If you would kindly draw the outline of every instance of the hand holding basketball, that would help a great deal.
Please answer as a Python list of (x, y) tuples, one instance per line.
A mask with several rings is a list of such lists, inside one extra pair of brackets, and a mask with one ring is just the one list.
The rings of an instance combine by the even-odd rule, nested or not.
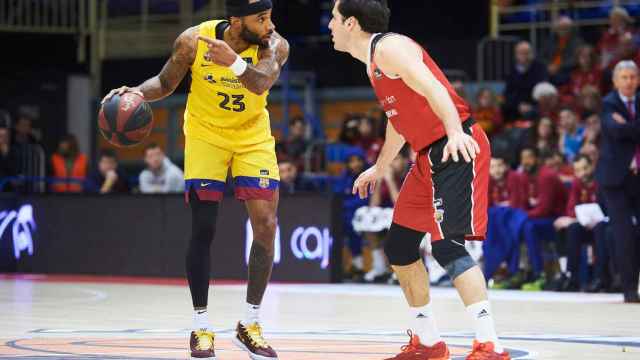
[(126, 86), (122, 86), (122, 87), (115, 89), (112, 90), (102, 99), (101, 104), (103, 104), (110, 99), (115, 95), (122, 95), (125, 93), (129, 92), (134, 93), (138, 95), (143, 98), (144, 98), (144, 94), (137, 88), (131, 88)]
[(151, 108), (147, 102), (145, 102), (141, 92), (125, 87), (111, 91), (105, 98), (100, 110), (98, 118), (98, 123), (99, 129), (104, 138), (112, 144), (119, 147), (135, 146), (147, 137), (151, 132), (153, 125), (153, 116)]

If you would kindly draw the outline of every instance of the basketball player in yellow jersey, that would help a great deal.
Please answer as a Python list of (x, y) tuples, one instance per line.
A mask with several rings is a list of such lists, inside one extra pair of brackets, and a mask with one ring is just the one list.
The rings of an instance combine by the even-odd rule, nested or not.
[[(271, 273), (273, 263), (279, 178), (274, 141), (270, 131), (269, 116), (266, 107), (268, 91), (276, 81), (289, 55), (289, 44), (276, 31), (271, 19), (271, 0), (226, 0), (228, 20), (217, 20), (206, 22), (185, 31), (176, 39), (171, 57), (158, 75), (133, 88), (124, 87), (114, 90), (105, 98), (126, 92), (138, 92), (148, 101), (155, 101), (170, 95), (190, 70), (193, 77), (185, 115), (185, 165), (186, 197), (192, 210), (192, 235), (186, 259), (186, 268), (194, 309), (194, 323), (190, 341), (190, 355), (192, 359), (215, 359), (214, 338), (207, 312), (210, 266), (210, 246), (214, 237), (219, 202), (222, 196), (229, 167), (234, 178), (236, 197), (245, 201), (254, 234), (249, 263), (246, 317), (238, 323), (234, 343), (247, 352), (251, 359), (277, 359), (277, 354), (265, 341), (259, 321), (259, 310)], [(223, 239), (227, 241), (236, 241), (240, 239)]]

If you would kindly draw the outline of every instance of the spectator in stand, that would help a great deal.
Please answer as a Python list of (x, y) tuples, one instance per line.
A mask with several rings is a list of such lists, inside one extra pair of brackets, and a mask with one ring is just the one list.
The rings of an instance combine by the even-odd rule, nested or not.
[(98, 169), (93, 172), (87, 177), (87, 181), (85, 185), (85, 192), (104, 194), (125, 193), (129, 193), (129, 186), (126, 177), (123, 172), (118, 169), (118, 162), (117, 157), (114, 151), (109, 149), (103, 149), (99, 155)]
[(625, 8), (617, 6), (610, 11), (609, 20), (610, 26), (602, 35), (598, 43), (598, 49), (600, 53), (601, 65), (602, 68), (607, 68), (617, 63), (613, 60), (619, 55), (618, 51), (623, 37), (627, 34), (633, 33), (633, 19)]
[(572, 161), (576, 178), (572, 184), (564, 216), (555, 220), (554, 227), (559, 231), (566, 230), (567, 244), (567, 279), (562, 286), (561, 290), (568, 291), (586, 290), (586, 279), (580, 279), (580, 262), (583, 244), (595, 244), (594, 280), (590, 288), (604, 288), (604, 282), (613, 248), (606, 237), (606, 225), (605, 221), (583, 225), (578, 222), (575, 209), (576, 205), (598, 203), (597, 195), (598, 187), (594, 177), (594, 167), (589, 157), (580, 154)]
[(54, 182), (51, 186), (51, 190), (56, 193), (79, 193), (83, 191), (83, 183), (86, 181), (88, 162), (87, 156), (79, 151), (77, 139), (74, 135), (68, 134), (62, 138), (58, 145), (57, 152), (52, 155), (51, 159), (51, 163)]
[(473, 117), (476, 122), (480, 124), (489, 137), (500, 132), (502, 130), (503, 122), (502, 114), (499, 107), (497, 105), (496, 96), (492, 90), (488, 88), (483, 88), (478, 91), (476, 98), (476, 105), (473, 111)]
[(584, 119), (594, 114), (600, 114), (602, 106), (602, 97), (600, 91), (595, 87), (590, 85), (586, 85), (582, 90), (579, 96), (575, 105), (576, 111), (578, 111)]
[(598, 144), (600, 139), (601, 129), (601, 122), (599, 114), (593, 114), (586, 118), (585, 123), (584, 141), (583, 146), (587, 143)]
[(145, 149), (145, 156), (144, 160), (147, 167), (140, 173), (139, 180), (140, 192), (144, 194), (157, 194), (180, 193), (184, 192), (185, 188), (184, 174), (181, 169), (171, 162), (171, 161), (157, 144), (151, 142)]
[(29, 115), (25, 114), (20, 114), (16, 122), (14, 129), (14, 133), (12, 138), (15, 144), (19, 144), (23, 145), (30, 144), (38, 144), (39, 142), (36, 138), (33, 131), (33, 119)]
[(374, 125), (372, 119), (365, 117), (361, 117), (358, 129), (359, 135), (358, 146), (365, 151), (367, 163), (375, 163), (376, 160), (384, 142), (383, 139), (378, 137), (375, 131)]
[[(527, 216), (523, 212), (518, 213), (511, 205), (512, 194), (516, 192), (518, 174), (510, 169), (505, 158), (499, 156), (495, 156), (491, 159), (490, 166), (489, 193), (489, 210), (487, 236), (483, 244), (484, 267), (483, 271), (488, 279), (492, 278), (502, 263), (510, 258), (514, 258), (513, 252), (518, 251), (518, 234)], [(510, 285), (498, 279), (498, 284), (492, 287), (497, 288), (506, 288)], [(517, 272), (517, 267), (514, 268), (513, 275)]]
[(289, 122), (288, 133), (287, 138), (276, 145), (276, 150), (278, 155), (278, 159), (287, 159), (295, 164), (300, 169), (302, 169), (304, 164), (304, 156), (309, 144), (306, 138), (307, 134), (307, 124), (304, 118), (300, 116), (292, 118)]
[(598, 164), (599, 156), (599, 149), (596, 143), (589, 142), (585, 142), (581, 149), (580, 150), (580, 155), (584, 155), (586, 156), (591, 160), (592, 164)]
[(568, 73), (575, 65), (575, 56), (577, 48), (584, 42), (577, 31), (571, 18), (567, 16), (560, 16), (553, 22), (552, 35), (550, 41), (545, 42), (545, 47), (542, 53), (542, 59), (547, 65), (548, 71), (554, 83), (561, 84), (566, 82)]
[(17, 160), (15, 150), (11, 144), (11, 133), (10, 128), (11, 122), (8, 112), (0, 111), (0, 180), (2, 187), (0, 191), (7, 192), (13, 191), (14, 185), (14, 181), (9, 180), (8, 178), (16, 176), (17, 170)]
[(554, 85), (548, 82), (542, 82), (535, 86), (532, 92), (532, 96), (536, 103), (535, 113), (540, 117), (549, 117), (557, 125), (560, 106), (560, 102), (558, 90)]
[(357, 146), (359, 141), (359, 133), (360, 119), (364, 116), (357, 114), (348, 114), (345, 119), (342, 125), (342, 128), (340, 133), (339, 142), (345, 145), (352, 146)]
[[(396, 157), (391, 164), (378, 186), (376, 186), (370, 199), (369, 206), (374, 207), (392, 208), (398, 199), (400, 188), (409, 170), (408, 148), (404, 148)], [(390, 275), (389, 268), (384, 251), (384, 240), (386, 232), (380, 233), (365, 233), (364, 236), (370, 244), (372, 249), (372, 263), (371, 270), (365, 274), (364, 279), (367, 282), (378, 282), (387, 280)]]
[(605, 70), (605, 89), (606, 92), (612, 91), (611, 90), (613, 70), (616, 65), (621, 62), (627, 60), (633, 61), (640, 68), (640, 50), (631, 32), (628, 32), (621, 36), (621, 37), (617, 52), (610, 64)]
[(583, 45), (578, 48), (576, 53), (577, 65), (570, 73), (569, 82), (561, 88), (562, 98), (562, 103), (568, 106), (573, 106), (586, 86), (591, 86), (596, 89), (600, 89), (602, 84), (602, 71), (599, 66), (595, 49), (589, 45)]
[(284, 196), (298, 194), (296, 193), (312, 192), (317, 190), (314, 184), (306, 179), (304, 175), (300, 175), (297, 168), (294, 163), (289, 160), (283, 160), (279, 162), (280, 184), (280, 194)]
[(345, 239), (344, 243), (349, 247), (352, 258), (351, 266), (349, 273), (353, 280), (361, 280), (364, 275), (363, 242), (362, 235), (354, 230), (352, 222), (356, 211), (361, 207), (368, 205), (368, 199), (362, 199), (356, 194), (352, 194), (353, 185), (358, 176), (365, 170), (365, 155), (363, 151), (356, 147), (351, 147), (346, 154), (346, 168), (343, 173), (339, 177), (335, 179), (333, 186), (333, 192), (343, 200), (343, 231)]
[(540, 157), (542, 161), (542, 165), (554, 171), (558, 176), (563, 184), (565, 184), (567, 187), (574, 181), (575, 177), (572, 166), (567, 163), (563, 154), (558, 150), (556, 149), (551, 151), (546, 151), (540, 152)]
[(506, 120), (515, 120), (519, 119), (532, 108), (533, 104), (532, 92), (535, 85), (548, 79), (548, 73), (545, 65), (535, 59), (534, 53), (530, 43), (523, 41), (515, 45), (515, 65), (506, 79), (506, 85), (504, 93), (505, 102), (503, 110)]
[(628, 303), (639, 303), (638, 286), (640, 267), (640, 242), (638, 238), (637, 225), (640, 212), (640, 110), (638, 104), (640, 99), (637, 93), (640, 83), (638, 66), (633, 61), (623, 61), (615, 66), (613, 78), (615, 89), (605, 97), (603, 103), (601, 149), (596, 178), (603, 192), (617, 245), (617, 265), (622, 277), (624, 293), (624, 301)]
[(549, 151), (558, 148), (558, 137), (556, 129), (551, 119), (547, 117), (544, 117), (539, 119), (537, 123), (529, 129), (529, 135), (526, 147), (535, 148), (537, 152)]
[(409, 170), (409, 163), (410, 165), (408, 154), (409, 148), (404, 148), (393, 161), (387, 170), (384, 177), (378, 186), (375, 188), (370, 201), (370, 206), (375, 207), (393, 207), (398, 197), (400, 189)]
[(579, 124), (579, 120), (576, 113), (571, 108), (565, 108), (560, 111), (559, 133), (559, 149), (567, 162), (572, 162), (574, 157), (578, 154), (585, 138), (585, 128)]
[[(523, 290), (537, 291), (542, 289), (547, 281), (543, 272), (543, 243), (551, 241), (556, 237), (553, 223), (557, 217), (563, 215), (566, 204), (566, 191), (557, 173), (552, 169), (541, 165), (537, 151), (532, 148), (524, 148), (521, 153), (521, 163), (519, 176), (515, 178), (514, 191), (510, 198), (511, 206), (525, 211), (527, 217), (520, 233), (520, 243), (525, 243), (532, 272), (532, 282), (522, 285)], [(516, 250), (511, 264), (519, 264), (519, 254)]]
[(43, 179), (46, 175), (46, 169), (48, 161), (43, 148), (40, 144), (34, 133), (33, 124), (33, 120), (29, 114), (25, 113), (21, 113), (16, 121), (11, 138), (13, 147), (16, 155), (16, 175), (26, 178), (23, 182), (16, 182), (15, 187), (17, 191), (27, 193), (41, 193), (46, 191), (47, 186), (45, 181), (38, 179)]

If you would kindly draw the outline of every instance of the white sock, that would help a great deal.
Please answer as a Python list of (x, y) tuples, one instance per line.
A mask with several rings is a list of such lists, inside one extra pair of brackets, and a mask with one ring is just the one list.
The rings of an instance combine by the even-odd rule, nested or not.
[(487, 342), (489, 341), (493, 343), (495, 347), (495, 351), (501, 354), (504, 350), (498, 341), (498, 338), (495, 329), (493, 315), (489, 301), (483, 301), (470, 305), (466, 309), (474, 324), (475, 332), (476, 336), (475, 337), (478, 342)]
[(247, 303), (246, 304), (246, 311), (245, 318), (241, 323), (246, 326), (250, 324), (259, 323), (259, 321), (260, 305), (255, 305)]
[(410, 307), (413, 322), (412, 327), (415, 334), (419, 337), (422, 344), (428, 346), (432, 346), (443, 340), (440, 335), (438, 330), (436, 324), (431, 303), (430, 303), (422, 307)]
[(382, 249), (374, 249), (372, 252), (372, 256), (373, 264), (372, 268), (378, 273), (382, 274), (386, 272), (387, 271), (386, 258), (384, 254), (384, 250)]
[(194, 310), (193, 325), (194, 330), (210, 330), (211, 328), (209, 320), (208, 312), (205, 308), (204, 310)]
[(356, 269), (361, 270), (364, 268), (363, 261), (363, 257), (361, 256), (357, 256), (352, 258), (352, 264)]

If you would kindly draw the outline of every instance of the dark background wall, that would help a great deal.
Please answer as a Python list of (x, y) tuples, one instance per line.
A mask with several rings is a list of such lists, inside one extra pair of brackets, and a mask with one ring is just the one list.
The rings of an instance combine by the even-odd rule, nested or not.
[[(0, 199), (0, 212), (16, 210), (25, 205), (31, 205), (36, 226), (33, 230), (34, 255), (30, 256), (23, 250), (19, 260), (15, 261), (13, 248), (14, 226), (23, 225), (12, 221), (0, 237), (0, 271), (13, 271), (50, 274), (85, 274), (172, 277), (184, 277), (184, 257), (191, 231), (190, 212), (181, 195), (173, 196), (115, 196), (111, 197), (83, 196), (8, 197)], [(332, 220), (334, 202), (330, 198), (309, 195), (292, 198), (283, 198), (280, 203), (279, 219), (280, 233), (280, 263), (275, 265), (273, 275), (274, 281), (329, 282), (333, 279), (331, 270), (339, 270), (341, 243), (339, 228)], [(228, 198), (222, 203), (216, 236), (212, 249), (212, 276), (217, 279), (246, 280), (246, 256), (247, 216), (243, 203)], [(305, 230), (308, 236), (316, 230), (323, 236), (309, 236), (305, 241), (300, 235)], [(326, 267), (321, 266), (324, 257), (329, 261)], [(298, 257), (306, 248), (307, 256)], [(333, 238), (333, 245), (329, 247), (329, 238)], [(309, 207), (317, 210), (309, 213)], [(337, 269), (331, 266), (338, 263)]]

